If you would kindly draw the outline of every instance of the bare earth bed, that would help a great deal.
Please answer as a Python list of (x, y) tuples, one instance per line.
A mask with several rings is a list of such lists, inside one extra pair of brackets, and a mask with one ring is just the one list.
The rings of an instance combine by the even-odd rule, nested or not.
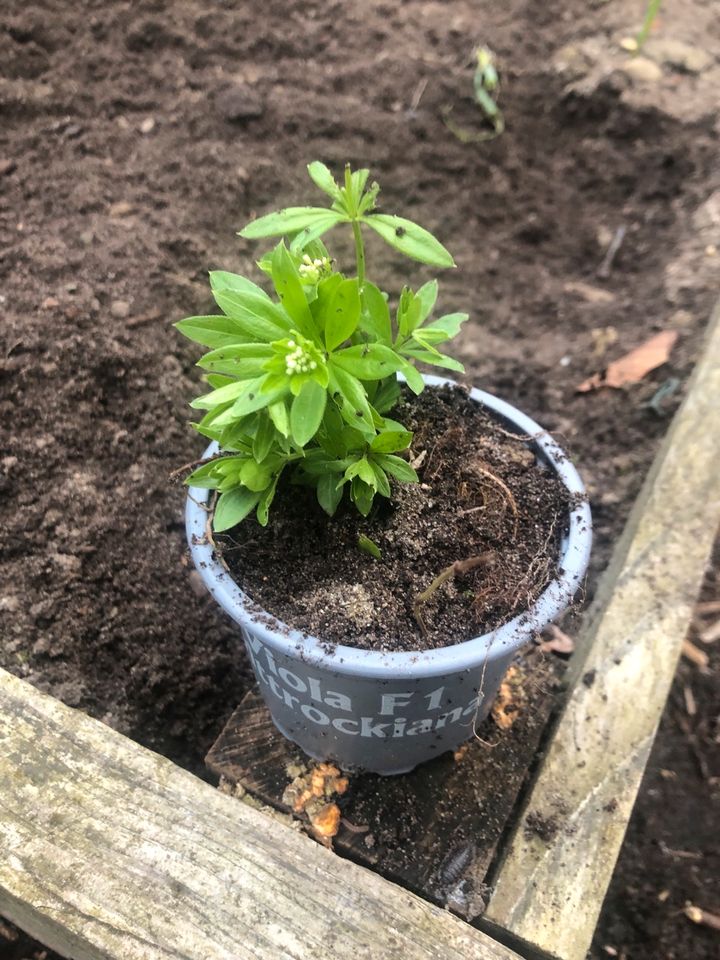
[[(209, 307), (205, 270), (251, 271), (257, 249), (234, 234), (253, 214), (306, 199), (306, 161), (366, 163), (383, 186), (387, 210), (405, 213), (434, 231), (453, 253), (459, 268), (441, 278), (441, 307), (472, 313), (456, 349), (470, 382), (513, 402), (556, 434), (581, 469), (591, 497), (597, 537), (588, 593), (592, 591), (691, 372), (720, 275), (720, 185), (716, 99), (720, 31), (707, 3), (669, 2), (657, 35), (677, 37), (679, 22), (696, 60), (656, 49), (639, 69), (616, 45), (642, 15), (622, 3), (454, 2), (281, 3), (209, 5), (190, 1), (9, 3), (0, 14), (0, 433), (2, 666), (203, 776), (202, 757), (252, 682), (248, 664), (234, 657), (230, 626), (218, 613), (189, 566), (183, 536), (181, 490), (167, 481), (171, 469), (198, 456), (200, 445), (185, 423), (199, 380), (193, 348), (175, 333), (170, 322)], [(717, 944), (713, 932), (692, 927), (680, 911), (688, 898), (720, 913), (720, 893), (709, 878), (717, 842), (717, 650), (707, 673), (691, 681), (697, 713), (680, 723), (688, 677), (681, 673), (598, 934), (595, 955), (638, 957), (710, 958)], [(501, 66), (507, 131), (489, 144), (460, 143), (442, 121), (445, 106), (461, 127), (476, 127), (480, 115), (471, 98), (472, 48), (481, 41), (493, 47)], [(576, 393), (578, 383), (662, 329), (680, 334), (667, 364), (626, 389)], [(372, 246), (380, 281), (399, 286), (409, 265)], [(40, 950), (0, 929), (0, 957), (16, 960)], [(596, 272), (619, 227), (626, 235), (607, 277)], [(666, 834), (669, 812), (692, 827), (691, 837)], [(699, 857), (665, 854), (665, 848), (701, 853)]]

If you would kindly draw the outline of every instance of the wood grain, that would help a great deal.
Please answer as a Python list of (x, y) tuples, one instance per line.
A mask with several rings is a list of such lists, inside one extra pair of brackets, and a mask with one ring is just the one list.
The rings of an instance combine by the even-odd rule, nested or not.
[(527, 804), (495, 880), (496, 888), (487, 913), (488, 929), (503, 928), (519, 942), (562, 960), (581, 960), (586, 956), (667, 696), (720, 519), (720, 433), (717, 420), (720, 391), (720, 310), (716, 310), (703, 356), (645, 484), (592, 607), (570, 672), (571, 694), (547, 750)]
[(416, 960), (512, 960), (516, 955), (460, 920), (325, 849), (215, 789), (107, 727), (42, 694), (24, 682), (0, 670), (0, 912), (52, 949), (79, 960), (196, 960)]

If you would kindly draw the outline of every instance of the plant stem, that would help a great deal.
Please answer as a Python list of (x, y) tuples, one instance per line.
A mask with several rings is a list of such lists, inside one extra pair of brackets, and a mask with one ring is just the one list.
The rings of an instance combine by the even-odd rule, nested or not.
[(640, 52), (648, 38), (655, 19), (659, 12), (661, 6), (662, 0), (649, 0), (645, 15), (644, 21), (640, 30), (636, 38), (638, 48), (637, 52)]
[(355, 243), (356, 258), (357, 264), (357, 275), (358, 283), (361, 293), (363, 288), (365, 280), (365, 254), (360, 225), (358, 221), (354, 220), (352, 224)]

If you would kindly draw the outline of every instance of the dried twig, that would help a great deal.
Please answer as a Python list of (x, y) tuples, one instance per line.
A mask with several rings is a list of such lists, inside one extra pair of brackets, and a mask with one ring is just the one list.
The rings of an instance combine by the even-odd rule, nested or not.
[(616, 231), (610, 243), (606, 253), (600, 265), (597, 270), (597, 275), (602, 278), (607, 279), (610, 275), (614, 260), (624, 240), (626, 233), (626, 226), (620, 226)]
[(416, 596), (413, 606), (413, 614), (424, 635), (427, 635), (427, 628), (421, 614), (420, 607), (429, 601), (432, 597), (443, 584), (456, 576), (460, 576), (479, 566), (488, 564), (494, 561), (494, 552), (487, 552), (482, 554), (465, 559), (456, 561), (441, 571), (432, 582), (429, 587)]
[(706, 673), (708, 669), (709, 659), (708, 654), (701, 650), (689, 640), (685, 639), (682, 646), (682, 655), (700, 669), (701, 672)]

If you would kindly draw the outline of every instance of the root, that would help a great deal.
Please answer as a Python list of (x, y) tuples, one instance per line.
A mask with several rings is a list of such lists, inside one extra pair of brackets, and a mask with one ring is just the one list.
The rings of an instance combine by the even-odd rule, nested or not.
[(420, 607), (429, 601), (432, 597), (443, 584), (456, 576), (460, 576), (479, 566), (493, 563), (496, 555), (492, 552), (487, 552), (480, 555), (457, 561), (445, 568), (441, 572), (432, 582), (428, 588), (417, 595), (413, 605), (413, 614), (424, 635), (427, 636), (427, 628), (421, 613)]
[(514, 518), (513, 539), (517, 539), (519, 520), (519, 513), (516, 501), (514, 496), (509, 488), (501, 478), (488, 469), (475, 462), (472, 466), (475, 471), (488, 478), (499, 487), (502, 491), (506, 500), (509, 505)]

